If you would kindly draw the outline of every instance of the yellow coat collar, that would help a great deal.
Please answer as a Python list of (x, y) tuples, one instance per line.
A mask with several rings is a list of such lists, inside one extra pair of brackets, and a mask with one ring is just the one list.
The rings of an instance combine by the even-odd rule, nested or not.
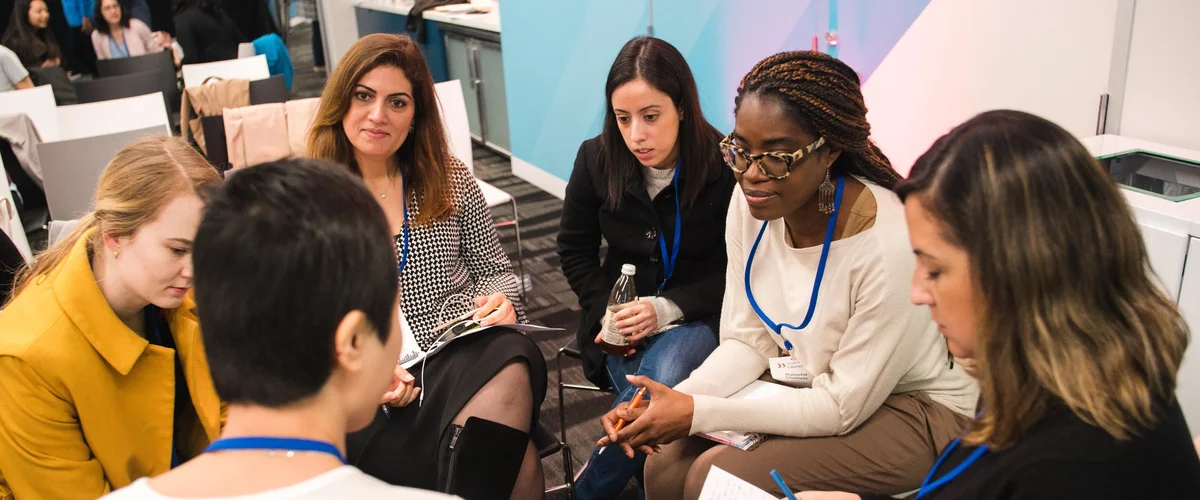
[[(92, 346), (109, 364), (123, 376), (128, 374), (150, 344), (147, 340), (133, 331), (118, 318), (99, 289), (89, 259), (88, 242), (94, 233), (94, 229), (84, 234), (72, 249), (56, 274), (47, 278), (53, 280), (53, 290), (62, 309)], [(212, 440), (220, 430), (221, 406), (210, 376), (197, 318), (194, 313), (195, 305), (190, 292), (179, 307), (165, 311), (196, 411)]]

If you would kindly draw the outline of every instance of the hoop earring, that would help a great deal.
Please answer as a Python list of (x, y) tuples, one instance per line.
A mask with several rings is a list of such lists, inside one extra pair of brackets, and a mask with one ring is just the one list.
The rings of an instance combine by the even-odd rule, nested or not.
[(834, 209), (834, 200), (836, 189), (834, 185), (831, 181), (830, 168), (827, 167), (825, 174), (824, 180), (818, 188), (818, 209), (822, 214), (829, 215), (833, 213)]

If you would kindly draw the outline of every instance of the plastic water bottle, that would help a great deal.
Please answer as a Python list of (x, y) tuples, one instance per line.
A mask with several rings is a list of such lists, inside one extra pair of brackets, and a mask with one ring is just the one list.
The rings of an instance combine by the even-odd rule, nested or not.
[(616, 313), (633, 304), (638, 300), (634, 280), (636, 269), (633, 264), (623, 264), (621, 274), (614, 285), (609, 298), (606, 313), (602, 322), (602, 329), (603, 333), (600, 345), (601, 350), (609, 355), (623, 357), (627, 355), (631, 349), (628, 339), (620, 333), (615, 318)]

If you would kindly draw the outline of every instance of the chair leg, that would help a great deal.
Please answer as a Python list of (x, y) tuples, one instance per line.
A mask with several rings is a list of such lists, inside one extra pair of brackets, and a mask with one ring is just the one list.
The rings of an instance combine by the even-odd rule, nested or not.
[(574, 500), (575, 489), (573, 463), (573, 459), (570, 447), (564, 442), (561, 451), (563, 455), (564, 473), (567, 486), (567, 496), (569, 500)]
[(565, 445), (567, 441), (565, 411), (564, 390), (563, 373), (561, 363), (564, 352), (560, 349), (556, 356), (556, 367), (558, 379), (558, 393), (560, 429), (560, 441)]
[(511, 202), (517, 253), (517, 261), (519, 285), (519, 295), (524, 303), (526, 300), (526, 277), (523, 264), (523, 252), (521, 240), (521, 234), (517, 206), (515, 197), (511, 197)]

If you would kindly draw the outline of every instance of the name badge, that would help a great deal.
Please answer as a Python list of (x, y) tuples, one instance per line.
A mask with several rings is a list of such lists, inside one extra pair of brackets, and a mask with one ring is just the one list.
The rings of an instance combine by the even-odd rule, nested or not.
[(798, 361), (790, 357), (783, 357), (769, 358), (771, 377), (779, 382), (793, 387), (804, 388), (811, 387), (812, 381), (812, 374)]

